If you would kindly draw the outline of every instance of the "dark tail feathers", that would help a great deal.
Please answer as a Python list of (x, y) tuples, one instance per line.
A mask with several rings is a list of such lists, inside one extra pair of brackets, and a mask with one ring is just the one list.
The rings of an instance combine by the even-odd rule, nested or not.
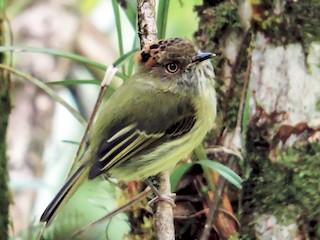
[(62, 208), (84, 180), (87, 178), (86, 174), (88, 171), (85, 167), (84, 165), (81, 165), (71, 177), (69, 177), (64, 185), (60, 190), (55, 197), (47, 207), (43, 213), (40, 219), (41, 222), (46, 222), (46, 226), (49, 226), (52, 221), (60, 208)]

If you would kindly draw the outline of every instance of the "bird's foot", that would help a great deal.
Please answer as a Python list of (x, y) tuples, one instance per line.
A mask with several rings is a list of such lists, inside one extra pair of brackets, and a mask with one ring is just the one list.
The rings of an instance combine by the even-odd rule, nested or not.
[(156, 203), (160, 201), (163, 201), (169, 204), (173, 207), (176, 207), (176, 205), (174, 201), (174, 200), (176, 196), (176, 194), (174, 193), (168, 194), (164, 194), (156, 193), (157, 196), (148, 202), (148, 205), (151, 206)]

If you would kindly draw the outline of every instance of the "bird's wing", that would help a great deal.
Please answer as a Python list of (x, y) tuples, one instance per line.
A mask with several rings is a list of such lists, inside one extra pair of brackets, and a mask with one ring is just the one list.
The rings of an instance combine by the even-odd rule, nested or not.
[[(103, 131), (105, 137), (98, 143), (97, 158), (90, 169), (89, 178), (91, 179), (109, 170), (113, 167), (129, 159), (151, 151), (156, 147), (165, 142), (171, 141), (189, 132), (195, 124), (196, 118), (194, 106), (189, 98), (183, 98), (175, 95), (164, 97), (158, 94), (169, 94), (160, 92), (154, 94), (154, 92), (143, 91), (136, 93), (137, 98), (131, 98), (131, 105), (135, 108), (131, 111), (124, 106), (118, 117), (116, 111), (111, 113), (115, 115), (115, 119), (109, 123), (107, 127)], [(133, 111), (140, 111), (141, 115), (133, 114)], [(161, 98), (161, 102), (153, 102), (160, 101)], [(172, 97), (177, 99), (172, 99)]]

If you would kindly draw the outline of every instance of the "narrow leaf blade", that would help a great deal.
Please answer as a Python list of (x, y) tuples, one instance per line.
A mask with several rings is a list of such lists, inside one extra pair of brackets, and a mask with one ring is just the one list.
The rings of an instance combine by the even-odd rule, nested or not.
[(242, 184), (242, 180), (234, 171), (218, 162), (209, 160), (201, 160), (194, 163), (199, 164), (203, 167), (207, 167), (211, 169), (216, 171), (228, 181), (239, 189), (243, 188), (242, 187), (241, 182)]
[(171, 187), (172, 191), (175, 191), (176, 187), (177, 187), (178, 183), (183, 176), (190, 168), (193, 164), (191, 163), (183, 163), (183, 164), (176, 168), (172, 174), (171, 175), (170, 179)]

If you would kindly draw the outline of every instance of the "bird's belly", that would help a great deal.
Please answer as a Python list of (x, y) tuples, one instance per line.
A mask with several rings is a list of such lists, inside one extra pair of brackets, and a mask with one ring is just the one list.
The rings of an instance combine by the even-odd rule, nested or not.
[(123, 181), (136, 180), (140, 180), (158, 174), (158, 173), (173, 167), (182, 159), (188, 155), (196, 147), (201, 143), (207, 133), (212, 127), (216, 114), (216, 100), (213, 88), (211, 91), (207, 92), (203, 98), (199, 98), (199, 103), (195, 105), (198, 106), (197, 115), (197, 120), (194, 126), (189, 133), (186, 134), (181, 137), (166, 143), (161, 144), (148, 153), (147, 154), (132, 158), (122, 163), (118, 166), (111, 168), (109, 172), (111, 176)]
[(182, 159), (188, 155), (192, 150), (200, 144), (209, 129), (199, 128), (198, 123), (191, 132), (182, 137), (163, 144), (157, 147), (152, 151), (142, 156), (134, 157), (130, 159), (118, 166), (116, 166), (109, 171), (110, 175), (120, 180), (128, 181), (131, 180), (140, 180), (157, 174), (173, 167)]

